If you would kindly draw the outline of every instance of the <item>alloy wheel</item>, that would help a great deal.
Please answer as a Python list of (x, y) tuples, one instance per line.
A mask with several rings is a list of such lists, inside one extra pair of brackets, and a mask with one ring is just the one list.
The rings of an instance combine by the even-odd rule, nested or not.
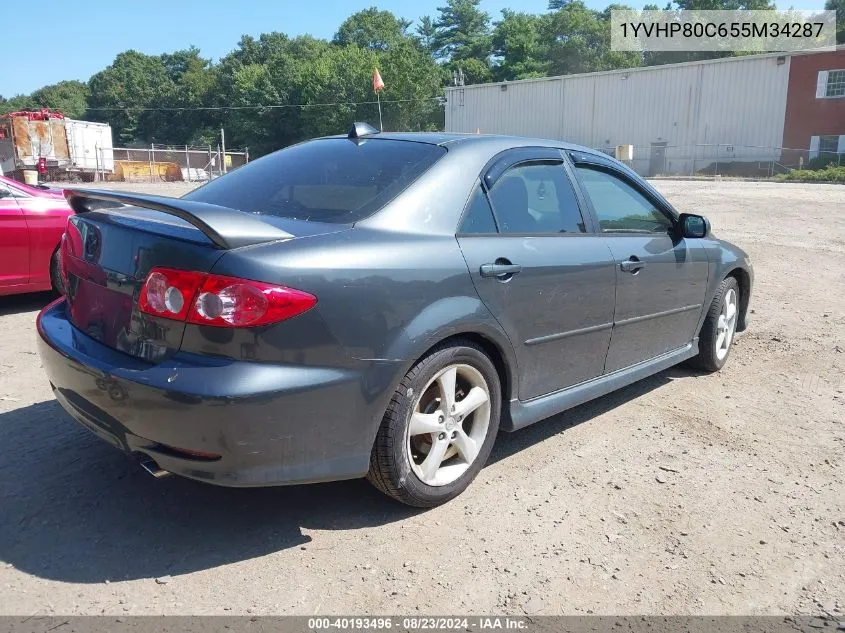
[(439, 371), (428, 383), (415, 400), (406, 434), (406, 451), (413, 473), (424, 483), (431, 486), (443, 486), (454, 482), (465, 472), (476, 459), (487, 436), (490, 423), (490, 395), (487, 383), (479, 371), (468, 364), (452, 364)]
[(725, 294), (720, 314), (718, 319), (716, 331), (716, 357), (721, 361), (727, 356), (733, 339), (736, 328), (738, 312), (737, 299), (737, 293), (733, 288), (729, 288)]

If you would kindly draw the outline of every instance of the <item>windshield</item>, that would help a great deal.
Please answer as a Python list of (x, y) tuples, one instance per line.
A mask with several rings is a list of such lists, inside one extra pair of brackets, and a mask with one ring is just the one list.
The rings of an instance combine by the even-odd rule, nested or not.
[(287, 218), (335, 223), (354, 223), (370, 215), (385, 205), (446, 153), (444, 148), (434, 145), (407, 141), (371, 139), (356, 142), (346, 139), (320, 139), (291, 147), (256, 160), (188, 194), (183, 198), (223, 206), (243, 211)]

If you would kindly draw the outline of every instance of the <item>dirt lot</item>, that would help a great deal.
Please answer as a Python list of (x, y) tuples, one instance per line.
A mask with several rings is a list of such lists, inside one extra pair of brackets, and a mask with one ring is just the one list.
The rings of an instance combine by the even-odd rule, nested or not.
[[(49, 296), (0, 299), (0, 612), (14, 614), (462, 613), (614, 614), (631, 613), (699, 614), (842, 613), (845, 609), (845, 220), (845, 187), (777, 184), (660, 181), (656, 184), (682, 210), (707, 212), (717, 234), (746, 248), (755, 264), (757, 277), (750, 330), (740, 336), (728, 366), (718, 375), (695, 375), (679, 367), (515, 434), (500, 436), (489, 464), (466, 494), (444, 507), (422, 513), (394, 504), (361, 481), (282, 489), (227, 490), (175, 478), (157, 480), (74, 423), (55, 404), (36, 355), (34, 316)], [(179, 193), (175, 185), (155, 187), (159, 193)]]

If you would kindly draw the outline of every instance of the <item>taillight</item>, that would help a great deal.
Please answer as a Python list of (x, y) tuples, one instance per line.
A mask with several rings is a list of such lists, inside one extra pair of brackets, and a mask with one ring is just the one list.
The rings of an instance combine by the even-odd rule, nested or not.
[(142, 312), (182, 321), (186, 319), (190, 310), (192, 301), (200, 285), (205, 277), (203, 273), (161, 268), (154, 268), (149, 274), (142, 288), (139, 299), (139, 307)]
[(142, 288), (139, 300), (139, 309), (145, 313), (195, 324), (223, 327), (252, 327), (279, 322), (307, 311), (316, 304), (317, 299), (311, 294), (290, 288), (239, 278), (162, 268), (153, 268), (149, 274)]

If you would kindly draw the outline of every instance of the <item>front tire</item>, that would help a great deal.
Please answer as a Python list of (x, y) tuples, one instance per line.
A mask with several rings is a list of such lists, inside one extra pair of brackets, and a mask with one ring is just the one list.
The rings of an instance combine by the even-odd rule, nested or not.
[(716, 292), (701, 329), (699, 340), (699, 354), (690, 361), (694, 367), (710, 372), (719, 371), (727, 362), (735, 335), (739, 316), (739, 287), (735, 277), (727, 277), (722, 282)]
[(368, 478), (373, 485), (384, 493), (408, 505), (419, 507), (433, 507), (451, 500), (468, 487), (488, 458), (498, 431), (501, 406), (500, 381), (493, 363), (479, 347), (468, 341), (437, 348), (419, 362), (406, 374), (393, 396), (384, 417), (373, 447)]
[(66, 294), (61, 272), (60, 250), (58, 248), (53, 254), (50, 261), (50, 278), (52, 287), (55, 293), (62, 295)]

